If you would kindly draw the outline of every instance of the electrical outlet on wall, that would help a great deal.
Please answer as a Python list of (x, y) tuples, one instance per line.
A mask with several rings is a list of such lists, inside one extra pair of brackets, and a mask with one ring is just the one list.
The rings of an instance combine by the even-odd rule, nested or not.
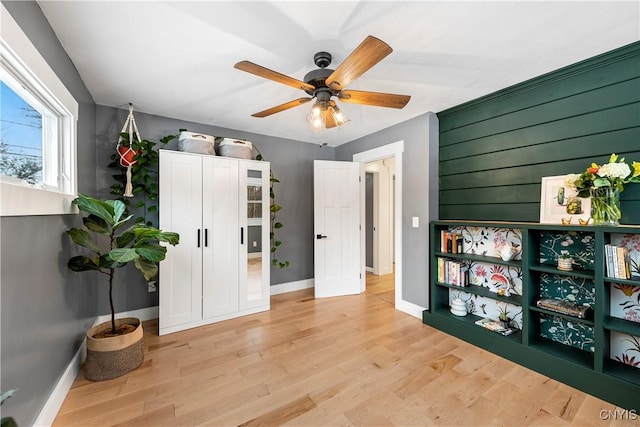
[(257, 247), (257, 241), (253, 241), (252, 244), (252, 245), (254, 248)]
[(149, 282), (148, 283), (148, 291), (149, 293), (156, 292), (157, 290), (156, 281), (151, 281)]

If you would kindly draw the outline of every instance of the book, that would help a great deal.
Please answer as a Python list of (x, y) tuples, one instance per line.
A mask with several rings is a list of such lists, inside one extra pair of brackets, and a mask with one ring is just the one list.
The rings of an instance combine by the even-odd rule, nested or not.
[(609, 277), (614, 277), (613, 254), (612, 256), (613, 250), (613, 246), (610, 244), (606, 244), (604, 248), (605, 248), (605, 256), (606, 276)]
[(501, 335), (508, 336), (520, 330), (512, 325), (505, 326), (504, 322), (496, 321), (488, 318), (484, 318), (475, 322), (475, 324), (480, 326), (484, 328), (501, 334)]
[(617, 266), (616, 273), (616, 278), (628, 279), (631, 278), (627, 276), (627, 269), (626, 264), (628, 255), (628, 251), (626, 247), (617, 246), (616, 249)]
[(442, 230), (441, 233), (441, 252), (446, 253), (447, 251), (447, 247), (448, 231), (444, 230)]
[(438, 258), (438, 263), (437, 278), (438, 282), (443, 283), (445, 283), (445, 268), (446, 260), (443, 258)]

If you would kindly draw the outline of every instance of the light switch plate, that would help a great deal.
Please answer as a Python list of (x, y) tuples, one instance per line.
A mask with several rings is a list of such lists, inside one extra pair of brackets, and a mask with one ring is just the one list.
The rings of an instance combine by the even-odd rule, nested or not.
[(419, 217), (412, 217), (412, 224), (413, 228), (419, 228)]

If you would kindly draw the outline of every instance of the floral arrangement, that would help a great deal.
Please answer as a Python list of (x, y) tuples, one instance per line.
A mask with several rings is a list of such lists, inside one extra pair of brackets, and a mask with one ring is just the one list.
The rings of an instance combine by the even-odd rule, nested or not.
[(564, 185), (577, 191), (578, 196), (583, 198), (591, 196), (591, 217), (595, 225), (618, 225), (621, 217), (619, 193), (624, 191), (624, 185), (630, 183), (640, 183), (640, 162), (633, 161), (631, 167), (626, 163), (624, 157), (620, 158), (614, 153), (609, 157), (609, 162), (601, 166), (593, 162), (582, 174), (568, 174), (565, 178)]
[(594, 163), (580, 174), (568, 174), (565, 178), (565, 185), (576, 190), (579, 197), (589, 197), (592, 188), (609, 187), (620, 192), (624, 191), (624, 185), (630, 183), (640, 183), (640, 162), (633, 161), (631, 167), (625, 162), (625, 158), (619, 158), (617, 154), (613, 153), (610, 157), (609, 162), (601, 166)]

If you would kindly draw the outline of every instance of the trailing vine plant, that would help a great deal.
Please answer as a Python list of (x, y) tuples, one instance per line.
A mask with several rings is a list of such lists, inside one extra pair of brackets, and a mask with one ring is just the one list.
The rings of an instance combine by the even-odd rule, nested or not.
[(126, 183), (126, 168), (120, 165), (118, 152), (114, 152), (111, 156), (112, 161), (107, 167), (117, 169), (118, 173), (112, 175), (116, 182), (111, 187), (111, 194), (118, 195), (120, 200), (124, 203), (128, 211), (132, 208), (141, 210), (142, 214), (134, 219), (136, 223), (142, 223), (148, 226), (157, 225), (150, 219), (152, 214), (156, 213), (158, 209), (158, 195), (159, 191), (158, 178), (159, 153), (155, 147), (160, 143), (159, 149), (177, 137), (177, 135), (168, 135), (160, 139), (158, 143), (144, 139), (140, 141), (134, 133), (133, 142), (129, 140), (129, 134), (125, 132), (120, 133), (122, 147), (131, 147), (136, 153), (133, 158), (136, 162), (131, 168), (131, 182), (133, 186), (133, 197), (123, 197)]
[[(289, 266), (290, 262), (286, 260), (284, 261), (279, 260), (276, 256), (276, 251), (282, 244), (282, 242), (276, 238), (276, 231), (282, 228), (284, 224), (277, 220), (277, 213), (283, 208), (276, 203), (274, 187), (275, 184), (280, 182), (274, 175), (272, 170), (270, 168), (270, 187), (269, 191), (270, 197), (270, 237), (271, 247), (270, 249), (272, 266), (273, 265), (282, 269)], [(258, 148), (253, 144), (253, 149), (257, 152), (255, 159), (259, 161), (265, 161), (264, 157)], [(215, 142), (219, 143), (223, 138), (217, 137)]]

